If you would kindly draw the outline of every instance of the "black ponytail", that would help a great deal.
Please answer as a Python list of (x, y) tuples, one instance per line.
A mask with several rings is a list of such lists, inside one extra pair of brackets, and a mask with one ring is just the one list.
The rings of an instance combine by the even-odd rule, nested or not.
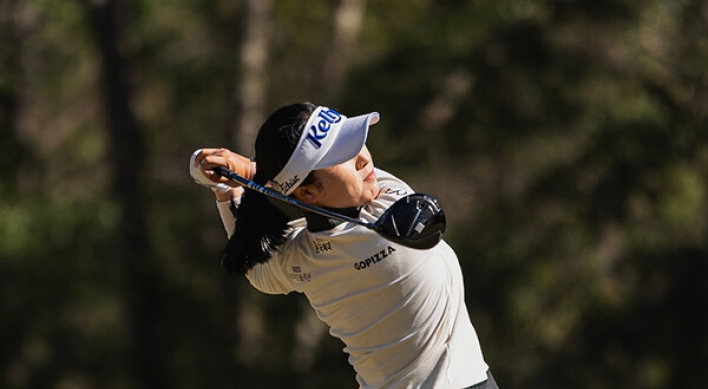
[[(234, 232), (222, 254), (221, 265), (230, 273), (245, 274), (248, 270), (257, 264), (266, 262), (271, 257), (274, 250), (285, 241), (289, 218), (276, 206), (270, 202), (266, 196), (256, 191), (246, 190), (242, 197), (240, 207), (235, 207), (232, 201), (231, 209), (237, 219)], [(262, 171), (257, 172), (254, 182), (264, 185), (266, 180), (262, 176)]]
[[(246, 189), (238, 208), (233, 203), (231, 208), (236, 218), (235, 230), (222, 254), (221, 265), (230, 273), (244, 274), (255, 265), (268, 261), (275, 250), (287, 240), (289, 217), (261, 193)], [(272, 114), (260, 128), (255, 144), (255, 156), (257, 171), (253, 181), (263, 186), (278, 174), (286, 164), (296, 147), (308, 118), (317, 107), (310, 103), (302, 103), (283, 107)], [(311, 179), (310, 175), (302, 184), (306, 184)]]

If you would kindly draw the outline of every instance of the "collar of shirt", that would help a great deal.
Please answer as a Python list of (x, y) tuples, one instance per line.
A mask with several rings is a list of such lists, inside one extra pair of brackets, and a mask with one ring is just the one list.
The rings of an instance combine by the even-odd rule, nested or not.
[[(307, 222), (307, 229), (312, 232), (317, 232), (329, 230), (344, 222), (343, 221), (317, 214), (307, 211), (303, 211), (303, 214)], [(354, 218), (358, 218), (362, 207), (352, 207), (350, 208), (324, 208), (330, 211), (350, 217)]]

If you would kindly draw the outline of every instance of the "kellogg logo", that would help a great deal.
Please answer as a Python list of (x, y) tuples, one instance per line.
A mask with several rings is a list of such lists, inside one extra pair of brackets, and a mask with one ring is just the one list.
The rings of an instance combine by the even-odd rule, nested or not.
[(326, 137), (333, 124), (339, 123), (342, 118), (341, 114), (332, 109), (327, 108), (320, 111), (317, 121), (312, 124), (309, 128), (307, 138), (318, 150), (323, 145), (320, 141)]

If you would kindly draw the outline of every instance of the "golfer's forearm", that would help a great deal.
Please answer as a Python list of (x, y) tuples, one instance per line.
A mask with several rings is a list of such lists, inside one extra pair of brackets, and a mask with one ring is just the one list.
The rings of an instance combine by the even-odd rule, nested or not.
[[(232, 212), (230, 208), (230, 199), (225, 201), (217, 201), (216, 203), (220, 218), (222, 222), (225, 231), (228, 238), (230, 238), (234, 231), (236, 218)], [(238, 205), (240, 198), (237, 198), (236, 203)]]

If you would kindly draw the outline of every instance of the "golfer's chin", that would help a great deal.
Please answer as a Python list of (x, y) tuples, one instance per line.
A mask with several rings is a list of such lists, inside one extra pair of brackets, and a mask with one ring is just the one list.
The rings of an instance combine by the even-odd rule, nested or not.
[(374, 181), (372, 184), (367, 186), (363, 192), (362, 199), (360, 206), (362, 206), (372, 201), (378, 197), (380, 193), (380, 188), (378, 182)]
[(380, 193), (380, 189), (377, 182), (375, 185), (366, 186), (361, 192), (359, 196), (353, 201), (347, 205), (343, 204), (339, 204), (340, 206), (336, 208), (347, 208), (360, 207), (364, 206), (374, 200), (378, 197)]

